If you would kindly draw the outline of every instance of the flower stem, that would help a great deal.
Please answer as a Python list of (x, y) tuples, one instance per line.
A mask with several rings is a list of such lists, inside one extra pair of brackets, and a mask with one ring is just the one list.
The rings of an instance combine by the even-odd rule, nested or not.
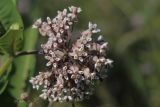
[(75, 107), (75, 103), (73, 101), (72, 103), (72, 107)]
[(15, 57), (26, 55), (36, 54), (40, 54), (40, 51), (34, 50), (30, 51), (25, 51), (17, 52), (15, 53)]

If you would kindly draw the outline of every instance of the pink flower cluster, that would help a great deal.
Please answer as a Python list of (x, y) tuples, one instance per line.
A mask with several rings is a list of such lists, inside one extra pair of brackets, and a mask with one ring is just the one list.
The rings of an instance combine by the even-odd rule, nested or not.
[(79, 34), (80, 36), (74, 42), (73, 37), (74, 36), (72, 32), (74, 23), (77, 22), (78, 13), (81, 12), (81, 8), (77, 7), (71, 6), (68, 13), (66, 8), (62, 12), (58, 10), (58, 14), (55, 18), (51, 19), (48, 16), (46, 22), (39, 19), (34, 23), (33, 28), (37, 28), (42, 36), (46, 36), (48, 39), (46, 43), (41, 45), (44, 55), (45, 59), (49, 61), (45, 65), (51, 69), (45, 72), (41, 72), (36, 76), (31, 78), (30, 81), (35, 89), (42, 89), (42, 94), (39, 96), (44, 99), (48, 99), (50, 101), (61, 101), (59, 102), (68, 101), (79, 101), (83, 100), (91, 95), (93, 91), (95, 84), (96, 80), (100, 80), (104, 77), (104, 73), (107, 69), (105, 68), (112, 63), (112, 60), (106, 58), (106, 54), (107, 42), (104, 42), (103, 38), (101, 35), (97, 38), (92, 38), (93, 34), (100, 32), (100, 29), (98, 29), (96, 24), (89, 22), (88, 29)]

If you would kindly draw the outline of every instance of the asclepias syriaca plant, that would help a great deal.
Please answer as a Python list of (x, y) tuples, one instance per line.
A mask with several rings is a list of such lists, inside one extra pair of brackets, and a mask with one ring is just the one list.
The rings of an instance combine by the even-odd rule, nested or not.
[(96, 81), (104, 78), (109, 65), (112, 63), (112, 60), (106, 58), (106, 51), (108, 43), (104, 41), (103, 37), (100, 35), (97, 37), (93, 38), (93, 34), (94, 35), (100, 32), (100, 29), (98, 29), (96, 24), (89, 22), (87, 29), (78, 34), (76, 34), (77, 39), (75, 41), (72, 37), (76, 35), (73, 33), (73, 26), (78, 20), (78, 15), (81, 11), (81, 8), (72, 6), (67, 10), (66, 8), (62, 11), (58, 11), (58, 15), (52, 19), (48, 17), (45, 22), (40, 19), (36, 20), (34, 24), (33, 23), (33, 28), (37, 28), (42, 36), (47, 37), (47, 42), (41, 45), (43, 52), (44, 58), (48, 61), (45, 66), (49, 68), (46, 72), (41, 72), (36, 76), (31, 78), (30, 81), (34, 89), (40, 90), (43, 92), (39, 96), (42, 98), (52, 102), (57, 101), (59, 102), (70, 101), (70, 102), (81, 101), (87, 98), (93, 94), (94, 87)]

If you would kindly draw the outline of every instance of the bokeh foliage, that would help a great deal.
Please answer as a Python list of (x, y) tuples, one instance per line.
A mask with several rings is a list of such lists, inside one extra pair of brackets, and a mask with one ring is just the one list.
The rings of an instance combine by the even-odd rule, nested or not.
[[(61, 10), (71, 5), (80, 6), (83, 10), (80, 16), (79, 21), (82, 23), (75, 25), (80, 30), (84, 30), (81, 28), (86, 28), (88, 21), (96, 22), (102, 30), (102, 34), (106, 37), (105, 38), (109, 43), (109, 47), (108, 56), (114, 60), (113, 66), (108, 72), (108, 76), (103, 82), (98, 84), (94, 95), (90, 99), (85, 101), (81, 103), (76, 103), (76, 107), (147, 107), (160, 107), (160, 101), (159, 103), (160, 95), (160, 46), (160, 0), (20, 0), (16, 3), (23, 20), (25, 33), (23, 37), (24, 42), (23, 42), (21, 50), (30, 50), (34, 49), (37, 40), (37, 36), (36, 32), (29, 29), (33, 22), (35, 20), (40, 17), (44, 18), (47, 16), (54, 17), (57, 10)], [(35, 70), (35, 56), (24, 56), (16, 58), (10, 60), (5, 59), (11, 57), (6, 55), (1, 58), (1, 63), (3, 71), (9, 71), (2, 77), (0, 79), (3, 83), (3, 87), (6, 87), (5, 90), (1, 96), (0, 94), (0, 104), (5, 107), (16, 106), (15, 98), (18, 99), (20, 94), (24, 91), (26, 91), (30, 94), (31, 100), (30, 102), (34, 102), (33, 105), (39, 107), (70, 107), (72, 104), (64, 103), (55, 103), (48, 105), (48, 102), (43, 101), (38, 98), (38, 92), (33, 91), (29, 85), (28, 80), (32, 75), (37, 73), (37, 72), (45, 70), (44, 66), (44, 59), (38, 56)], [(13, 0), (0, 0), (0, 22), (2, 25), (0, 29), (6, 32), (2, 37), (7, 34), (12, 24), (19, 23), (19, 24), (21, 30), (18, 30), (18, 32), (22, 31), (23, 24), (21, 24), (19, 16), (15, 7), (16, 2)], [(39, 44), (45, 41), (39, 36), (37, 44), (37, 49), (39, 49)], [(16, 11), (16, 12), (11, 12), (10, 16), (6, 15), (8, 10)], [(12, 39), (19, 34), (13, 34), (15, 35), (10, 35)], [(0, 45), (5, 41), (0, 39)], [(4, 7), (4, 1), (11, 3), (6, 3), (5, 8)], [(7, 19), (11, 20), (5, 24)], [(2, 83), (0, 83), (0, 88), (2, 85)], [(1, 88), (3, 92), (4, 89), (5, 88)], [(9, 6), (7, 9), (7, 4)], [(6, 67), (4, 66), (9, 65)], [(12, 16), (13, 14), (14, 18)]]

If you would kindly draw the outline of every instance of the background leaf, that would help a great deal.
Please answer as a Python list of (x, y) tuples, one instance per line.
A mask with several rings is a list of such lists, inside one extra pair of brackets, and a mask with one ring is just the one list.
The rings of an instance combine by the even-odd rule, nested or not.
[[(27, 89), (25, 89), (28, 84), (28, 81), (26, 81), (30, 76), (31, 75), (32, 75), (35, 69), (35, 64), (36, 62), (35, 55), (25, 55), (27, 56), (22, 56), (18, 57), (14, 60), (15, 70), (15, 74), (11, 77), (10, 84), (13, 88), (11, 88), (9, 89), (12, 95), (13, 96), (17, 99), (20, 99), (20, 95), (25, 91), (27, 91)], [(34, 30), (30, 28), (26, 30), (24, 34), (24, 45), (22, 51), (30, 50), (34, 50), (35, 48), (36, 43), (37, 39), (37, 32)], [(20, 104), (19, 107), (21, 104), (20, 102)], [(22, 105), (24, 106), (23, 103)]]

